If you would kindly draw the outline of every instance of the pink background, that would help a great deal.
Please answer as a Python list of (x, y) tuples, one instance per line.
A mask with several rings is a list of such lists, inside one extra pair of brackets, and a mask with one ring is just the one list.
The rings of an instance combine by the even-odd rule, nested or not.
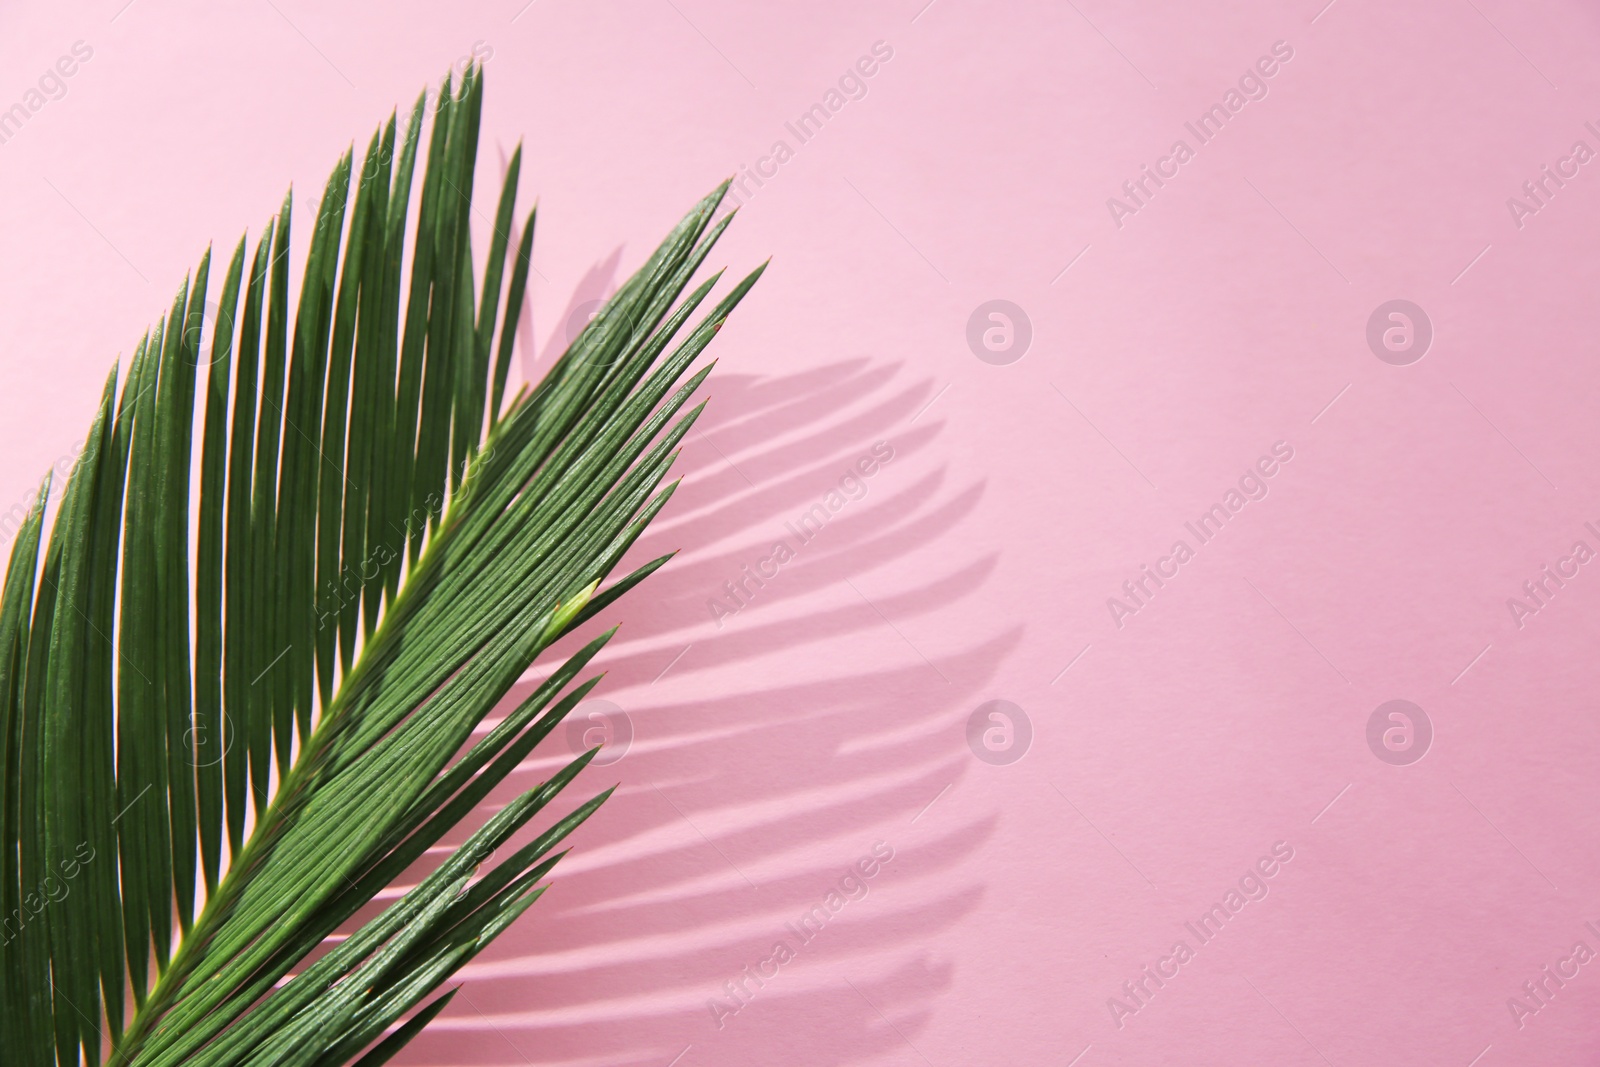
[[(1600, 1057), (1600, 963), (1590, 962), (1519, 1026), (1506, 1002), (1600, 927), (1599, 567), (1587, 566), (1520, 629), (1506, 602), (1600, 523), (1600, 376), (1594, 369), (1600, 176), (1592, 162), (1519, 228), (1505, 202), (1600, 124), (1600, 16), (1580, 2), (1491, 0), (982, 4), (966, 1), (764, 6), (705, 0), (395, 4), (343, 10), (299, 0), (101, 0), (69, 11), (7, 4), (0, 18), (0, 108), (81, 39), (94, 55), (0, 151), (5, 256), (0, 264), (0, 510), (21, 499), (86, 430), (104, 377), (212, 240), (225, 249), (268, 217), (288, 184), (314, 196), (337, 155), (454, 62), (488, 48), (483, 179), (525, 137), (524, 199), (541, 199), (523, 367), (537, 374), (561, 345), (570, 308), (609, 293), (697, 196), (784, 138), (795, 153), (752, 197), (713, 260), (743, 271), (773, 253), (773, 267), (713, 347), (712, 405), (681, 460), (688, 480), (643, 549), (685, 548), (676, 562), (624, 602), (602, 690), (631, 720), (632, 748), (584, 780), (622, 783), (534, 911), (465, 974), (464, 993), (402, 1060), (409, 1064), (727, 1065), (1582, 1064)], [(1294, 49), (1267, 88), (1119, 229), (1105, 202), (1157, 158), (1277, 40)], [(716, 626), (707, 605), (879, 440), (895, 457), (745, 608)], [(1116, 626), (1105, 601), (1157, 559), (1278, 440), (1294, 459), (1138, 613)], [(721, 1027), (708, 1008), (881, 840), (894, 858)], [(1366, 346), (1367, 316), (1394, 297), (1422, 305), (1436, 334), (1420, 363), (1391, 367)], [(1394, 767), (1367, 747), (1368, 716), (1396, 697), (1421, 705), (1435, 732), (1425, 759)], [(992, 298), (1024, 308), (1034, 337), (1019, 362), (991, 366), (967, 347), (968, 316)], [(967, 719), (991, 698), (1022, 707), (1034, 734), (1024, 759), (993, 766), (968, 749)], [(1294, 855), (1208, 945), (1185, 930), (1280, 840)], [(784, 130), (880, 40), (894, 53), (809, 143)], [(1195, 955), (1120, 1028), (1106, 1002), (1182, 938)], [(523, 789), (565, 751), (559, 738), (518, 783)]]

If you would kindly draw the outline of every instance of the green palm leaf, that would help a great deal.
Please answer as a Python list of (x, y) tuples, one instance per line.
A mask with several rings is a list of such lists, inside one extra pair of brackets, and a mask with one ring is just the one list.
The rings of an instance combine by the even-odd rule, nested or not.
[[(290, 315), (291, 198), (250, 248), (242, 238), (227, 264), (209, 338), (203, 320), (213, 273), (209, 252), (104, 391), (98, 415), (47, 527), (48, 482), (14, 541), (0, 605), (0, 1048), (17, 1064), (273, 1065), (383, 1063), (446, 1004), (447, 992), (383, 1036), (534, 902), (563, 842), (610, 794), (601, 793), (497, 858), (592, 758), (591, 751), (498, 811), (416, 887), (308, 964), (315, 950), (473, 810), (600, 679), (576, 680), (612, 633), (591, 640), (480, 740), (474, 730), (541, 652), (665, 563), (666, 556), (603, 585), (676, 486), (662, 481), (699, 408), (684, 409), (710, 368), (684, 375), (761, 272), (758, 268), (690, 327), (718, 276), (684, 292), (729, 219), (712, 220), (726, 185), (699, 202), (531, 390), (504, 396), (530, 262), (533, 214), (511, 248), (520, 148), (510, 160), (479, 293), (469, 229), (483, 80), (477, 68), (443, 91), (431, 117), (420, 98), (401, 132), (395, 116), (334, 168), (320, 202), (294, 313)], [(423, 167), (414, 221), (408, 219), (419, 155)]]

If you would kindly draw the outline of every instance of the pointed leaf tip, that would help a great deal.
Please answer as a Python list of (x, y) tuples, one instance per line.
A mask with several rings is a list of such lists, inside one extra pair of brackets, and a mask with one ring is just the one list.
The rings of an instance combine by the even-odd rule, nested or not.
[(597, 579), (578, 591), (567, 604), (558, 604), (541, 638), (546, 641), (554, 640), (581, 611), (587, 606), (598, 586), (599, 580)]

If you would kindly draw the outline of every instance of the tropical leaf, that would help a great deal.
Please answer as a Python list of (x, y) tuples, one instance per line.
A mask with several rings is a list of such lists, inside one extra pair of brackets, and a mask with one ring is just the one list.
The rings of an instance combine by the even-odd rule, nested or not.
[[(678, 444), (702, 408), (685, 409), (709, 370), (689, 368), (762, 271), (757, 269), (691, 326), (720, 274), (684, 292), (731, 216), (712, 221), (726, 184), (697, 204), (531, 390), (504, 397), (530, 263), (533, 213), (512, 250), (520, 149), (512, 156), (492, 221), (471, 207), (484, 76), (472, 68), (427, 111), (423, 94), (402, 129), (393, 115), (357, 159), (347, 152), (326, 183), (290, 316), (291, 195), (251, 247), (242, 237), (226, 264), (209, 331), (210, 251), (104, 390), (98, 413), (49, 523), (47, 482), (14, 542), (0, 603), (0, 1042), (7, 1064), (254, 1065), (384, 1063), (450, 999), (430, 995), (536, 900), (565, 840), (610, 794), (602, 791), (519, 844), (512, 844), (593, 757), (593, 750), (500, 809), (427, 876), (340, 941), (329, 938), (458, 826), (600, 680), (577, 678), (612, 636), (605, 632), (569, 658), (481, 738), (476, 729), (540, 654), (666, 562), (665, 556), (604, 585), (677, 484), (663, 484)], [(480, 293), (469, 232), (475, 214), (493, 225)]]

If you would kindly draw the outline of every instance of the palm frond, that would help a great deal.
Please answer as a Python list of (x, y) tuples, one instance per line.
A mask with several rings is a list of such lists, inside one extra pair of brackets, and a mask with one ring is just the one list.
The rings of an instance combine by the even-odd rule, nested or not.
[(361, 160), (346, 152), (325, 184), (291, 317), (291, 194), (254, 243), (241, 238), (226, 266), (208, 338), (204, 320), (213, 267), (209, 250), (120, 372), (112, 370), (83, 450), (47, 525), (48, 482), (14, 541), (0, 603), (0, 1048), (17, 1064), (268, 1065), (384, 1063), (449, 1001), (446, 992), (383, 1037), (537, 899), (566, 839), (610, 794), (601, 792), (495, 860), (593, 758), (593, 750), (495, 813), (425, 879), (308, 964), (315, 951), (467, 816), (600, 680), (578, 678), (612, 633), (591, 640), (476, 742), (476, 728), (542, 652), (665, 563), (665, 556), (603, 585), (677, 485), (664, 482), (678, 444), (702, 408), (687, 405), (709, 370), (689, 368), (762, 271), (759, 267), (690, 326), (721, 274), (685, 291), (732, 216), (712, 221), (726, 184), (697, 204), (531, 390), (504, 397), (529, 270), (534, 214), (512, 243), (521, 148), (510, 159), (479, 288), (470, 236), (483, 74), (472, 68), (428, 110), (420, 97), (401, 130), (396, 115), (374, 133)]

